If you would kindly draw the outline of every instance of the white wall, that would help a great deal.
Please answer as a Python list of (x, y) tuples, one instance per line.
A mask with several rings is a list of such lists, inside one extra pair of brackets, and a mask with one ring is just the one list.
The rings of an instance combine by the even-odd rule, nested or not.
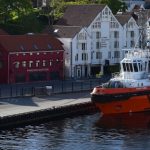
[(71, 64), (71, 43), (72, 39), (70, 38), (59, 38), (59, 39), (64, 45), (63, 46), (65, 51), (64, 54), (65, 61), (64, 68), (65, 77), (67, 78), (71, 76), (71, 66), (70, 68)]

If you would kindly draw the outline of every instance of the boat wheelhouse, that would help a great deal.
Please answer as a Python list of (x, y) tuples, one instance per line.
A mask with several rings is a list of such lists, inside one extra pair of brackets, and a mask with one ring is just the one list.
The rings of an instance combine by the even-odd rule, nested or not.
[(133, 50), (127, 51), (125, 58), (120, 62), (121, 71), (117, 74), (114, 74), (113, 76), (108, 83), (103, 84), (103, 85), (95, 87), (93, 90), (91, 99), (96, 105), (103, 113), (104, 114), (124, 113), (133, 112), (138, 112), (150, 110), (150, 56), (150, 51), (148, 50), (143, 50), (139, 49), (137, 50)]

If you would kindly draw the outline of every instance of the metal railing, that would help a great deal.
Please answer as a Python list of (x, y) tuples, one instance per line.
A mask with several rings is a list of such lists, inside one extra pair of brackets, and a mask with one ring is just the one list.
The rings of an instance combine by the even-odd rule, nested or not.
[[(71, 80), (61, 80), (49, 82), (30, 83), (21, 84), (5, 85), (0, 85), (0, 98), (7, 98), (18, 97), (22, 97), (44, 95), (48, 95), (62, 93), (86, 91), (92, 91), (92, 89), (96, 86), (100, 85), (105, 82), (106, 82), (111, 78), (109, 77), (102, 77), (98, 79), (78, 80), (73, 81)], [(47, 89), (50, 85), (51, 89)]]

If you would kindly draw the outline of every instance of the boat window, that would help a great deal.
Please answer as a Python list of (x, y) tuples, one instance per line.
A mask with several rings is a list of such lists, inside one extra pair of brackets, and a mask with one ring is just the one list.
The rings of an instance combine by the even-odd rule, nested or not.
[(129, 63), (130, 71), (133, 72), (133, 70), (132, 63)]
[(126, 65), (127, 64), (123, 63), (122, 62), (123, 70), (126, 71)]
[(141, 71), (143, 71), (143, 65), (141, 63)]
[(130, 71), (129, 64), (130, 63), (126, 63), (127, 71), (129, 72)]
[(147, 68), (147, 62), (145, 62), (145, 72)]
[(137, 63), (133, 63), (134, 71), (137, 72), (138, 72), (138, 70)]
[(142, 64), (140, 63), (138, 63), (139, 71), (142, 71)]

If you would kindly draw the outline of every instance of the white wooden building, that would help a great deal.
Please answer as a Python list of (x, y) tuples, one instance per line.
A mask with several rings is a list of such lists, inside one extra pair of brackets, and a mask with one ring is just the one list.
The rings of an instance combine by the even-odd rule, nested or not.
[(64, 15), (58, 22), (57, 25), (53, 26), (53, 31), (52, 29), (54, 35), (61, 40), (64, 45), (65, 50), (65, 73), (66, 77), (84, 78), (90, 76), (95, 76), (101, 72), (107, 72), (107, 66), (112, 66), (120, 63), (124, 56), (124, 52), (122, 49), (133, 47), (137, 41), (139, 34), (139, 28), (136, 22), (130, 14), (125, 15), (121, 14), (114, 16), (110, 9), (107, 5), (73, 5), (68, 7)]

